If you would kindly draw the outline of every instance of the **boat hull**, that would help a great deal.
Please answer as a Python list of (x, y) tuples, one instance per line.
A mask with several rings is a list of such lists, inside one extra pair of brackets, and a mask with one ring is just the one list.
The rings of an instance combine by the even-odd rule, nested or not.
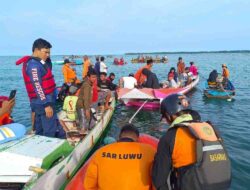
[(37, 189), (56, 190), (54, 189), (64, 189), (65, 186), (77, 171), (80, 167), (87, 159), (90, 155), (92, 151), (98, 143), (98, 142), (103, 136), (108, 128), (108, 125), (113, 113), (115, 105), (115, 100), (113, 97), (111, 104), (112, 110), (107, 110), (102, 117), (102, 119), (98, 121), (94, 128), (86, 135), (82, 141), (78, 144), (76, 146), (69, 156), (68, 156), (40, 177), (40, 178), (36, 179), (23, 189), (25, 190), (32, 189), (36, 190)]
[(231, 99), (235, 97), (235, 91), (229, 91), (223, 90), (225, 91), (213, 89), (205, 89), (204, 91), (204, 95), (208, 98), (226, 99)]
[(149, 101), (142, 107), (145, 109), (158, 109), (160, 106), (161, 101), (166, 97), (172, 94), (180, 93), (182, 94), (186, 94), (190, 91), (198, 84), (199, 80), (199, 76), (197, 76), (197, 77), (193, 82), (186, 86), (181, 88), (176, 88), (156, 89), (131, 89), (133, 90), (127, 89), (119, 89), (118, 94), (118, 99), (120, 99), (126, 106), (131, 107), (131, 106), (135, 107), (139, 107), (147, 100)]

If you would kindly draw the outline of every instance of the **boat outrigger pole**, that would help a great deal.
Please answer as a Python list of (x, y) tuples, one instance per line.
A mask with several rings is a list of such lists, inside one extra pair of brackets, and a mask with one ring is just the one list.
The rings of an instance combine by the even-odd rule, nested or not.
[(131, 125), (133, 118), (134, 120), (134, 118), (143, 107), (148, 101), (147, 99), (139, 108), (131, 118), (130, 118), (129, 122)]

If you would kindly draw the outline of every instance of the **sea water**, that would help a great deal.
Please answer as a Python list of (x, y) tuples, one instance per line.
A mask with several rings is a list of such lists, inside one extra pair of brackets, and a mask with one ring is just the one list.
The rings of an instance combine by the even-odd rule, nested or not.
[[(219, 130), (222, 136), (232, 162), (232, 171), (233, 177), (231, 189), (236, 190), (249, 189), (250, 185), (250, 102), (250, 53), (187, 53), (183, 54), (166, 54), (170, 61), (166, 64), (154, 64), (152, 71), (156, 73), (160, 81), (165, 80), (171, 67), (176, 67), (176, 63), (179, 56), (181, 56), (188, 67), (190, 61), (194, 61), (199, 70), (200, 77), (200, 81), (197, 87), (187, 95), (189, 98), (193, 109), (198, 111), (201, 115), (204, 121), (210, 120)], [(12, 114), (16, 122), (23, 124), (29, 128), (31, 127), (31, 120), (29, 102), (22, 76), (22, 66), (16, 66), (15, 61), (22, 56), (0, 56), (0, 95), (9, 96), (10, 90), (17, 89), (16, 100), (16, 104)], [(214, 99), (208, 99), (203, 96), (204, 83), (211, 70), (216, 69), (220, 73), (222, 69), (220, 64), (227, 64), (230, 74), (230, 78), (236, 89), (236, 96), (234, 100), (230, 101)], [(141, 110), (136, 116), (132, 122), (135, 126), (139, 128), (140, 132), (147, 133), (160, 138), (166, 131), (168, 126), (164, 122), (160, 122), (161, 117), (158, 110)], [(126, 76), (130, 73), (135, 73), (137, 69), (145, 64), (133, 64), (129, 61), (139, 55), (113, 55), (108, 57), (107, 56), (105, 61), (108, 67), (108, 73), (113, 72), (117, 75), (115, 81), (116, 83), (121, 76)], [(111, 124), (111, 128), (108, 135), (117, 138), (121, 127), (126, 124), (136, 111), (136, 108), (128, 108), (118, 103)], [(62, 65), (53, 65), (53, 72), (58, 86), (62, 85), (63, 81), (62, 71)], [(119, 58), (123, 56), (127, 64), (122, 66), (113, 65), (113, 61), (115, 57)], [(75, 66), (78, 77), (81, 79), (82, 65)], [(52, 61), (62, 60), (64, 56), (52, 56)], [(91, 56), (92, 63), (95, 63), (95, 57)], [(151, 56), (156, 57), (153, 53)], [(158, 54), (160, 57), (164, 55)]]

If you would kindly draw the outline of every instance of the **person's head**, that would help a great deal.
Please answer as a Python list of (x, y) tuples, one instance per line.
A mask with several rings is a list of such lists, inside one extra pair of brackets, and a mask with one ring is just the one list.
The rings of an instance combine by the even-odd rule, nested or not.
[(148, 59), (147, 61), (147, 65), (150, 67), (154, 66), (153, 65), (153, 59)]
[(165, 118), (168, 123), (171, 124), (175, 119), (177, 117), (183, 114), (187, 111), (191, 109), (191, 107), (185, 95), (179, 94), (174, 94), (167, 96), (161, 103), (161, 110), (162, 118)]
[(185, 73), (188, 73), (190, 68), (189, 67), (185, 67)]
[(65, 59), (64, 62), (64, 64), (67, 64), (71, 63), (69, 59)]
[(102, 56), (101, 56), (100, 61), (104, 62), (103, 61), (106, 59)]
[(72, 85), (71, 87), (70, 85), (69, 91), (69, 95), (74, 95), (77, 91), (77, 87)]
[(96, 58), (97, 63), (98, 62), (99, 62), (100, 59), (98, 55)]
[(87, 77), (88, 79), (92, 84), (96, 81), (97, 77), (96, 71), (92, 68), (90, 68), (87, 74)]
[(88, 56), (86, 55), (83, 57), (84, 61), (87, 61), (88, 60)]
[(49, 56), (50, 58), (50, 50), (52, 47), (52, 45), (47, 41), (41, 38), (40, 38), (36, 40), (35, 40), (32, 47), (33, 56), (37, 57), (43, 60), (44, 61), (46, 61)]
[(130, 72), (129, 77), (134, 77), (134, 75), (135, 74), (131, 73)]
[(222, 69), (227, 68), (226, 64), (222, 64)]
[(112, 71), (109, 75), (110, 80), (113, 81), (115, 79), (115, 75)]
[(180, 63), (182, 61), (182, 57), (179, 57), (178, 60)]
[(100, 75), (100, 79), (101, 81), (105, 81), (107, 76), (107, 73), (103, 72), (101, 72)]
[(173, 73), (175, 72), (175, 68), (173, 67), (171, 67), (170, 72)]
[(121, 129), (119, 137), (119, 140), (126, 138), (128, 138), (136, 142), (138, 141), (139, 136), (139, 132), (137, 128), (132, 124), (128, 124), (124, 126)]
[(193, 64), (194, 66), (194, 62), (190, 62), (191, 67)]

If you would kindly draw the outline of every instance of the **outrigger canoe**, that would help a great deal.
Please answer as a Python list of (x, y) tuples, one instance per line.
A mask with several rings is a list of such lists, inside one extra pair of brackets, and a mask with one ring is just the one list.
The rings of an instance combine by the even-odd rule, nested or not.
[(39, 190), (58, 190), (63, 189), (80, 167), (86, 160), (89, 157), (92, 150), (98, 143), (104, 135), (107, 130), (109, 122), (112, 116), (115, 105), (115, 100), (113, 97), (111, 103), (112, 110), (108, 110), (98, 117), (99, 119), (96, 124), (82, 140), (74, 146), (70, 145), (67, 140), (47, 137), (36, 135), (28, 135), (19, 140), (10, 142), (0, 145), (0, 188), (10, 189)]
[(118, 90), (117, 95), (118, 93), (118, 99), (122, 101), (126, 106), (132, 106), (139, 107), (146, 101), (147, 101), (143, 107), (143, 108), (150, 109), (155, 109), (160, 107), (160, 102), (166, 97), (172, 94), (180, 93), (185, 94), (192, 90), (198, 83), (199, 81), (199, 76), (197, 76), (195, 80), (194, 80), (188, 85), (184, 87), (178, 88), (167, 88), (157, 89), (145, 88), (139, 89), (135, 88), (133, 89), (129, 89), (123, 88)]

